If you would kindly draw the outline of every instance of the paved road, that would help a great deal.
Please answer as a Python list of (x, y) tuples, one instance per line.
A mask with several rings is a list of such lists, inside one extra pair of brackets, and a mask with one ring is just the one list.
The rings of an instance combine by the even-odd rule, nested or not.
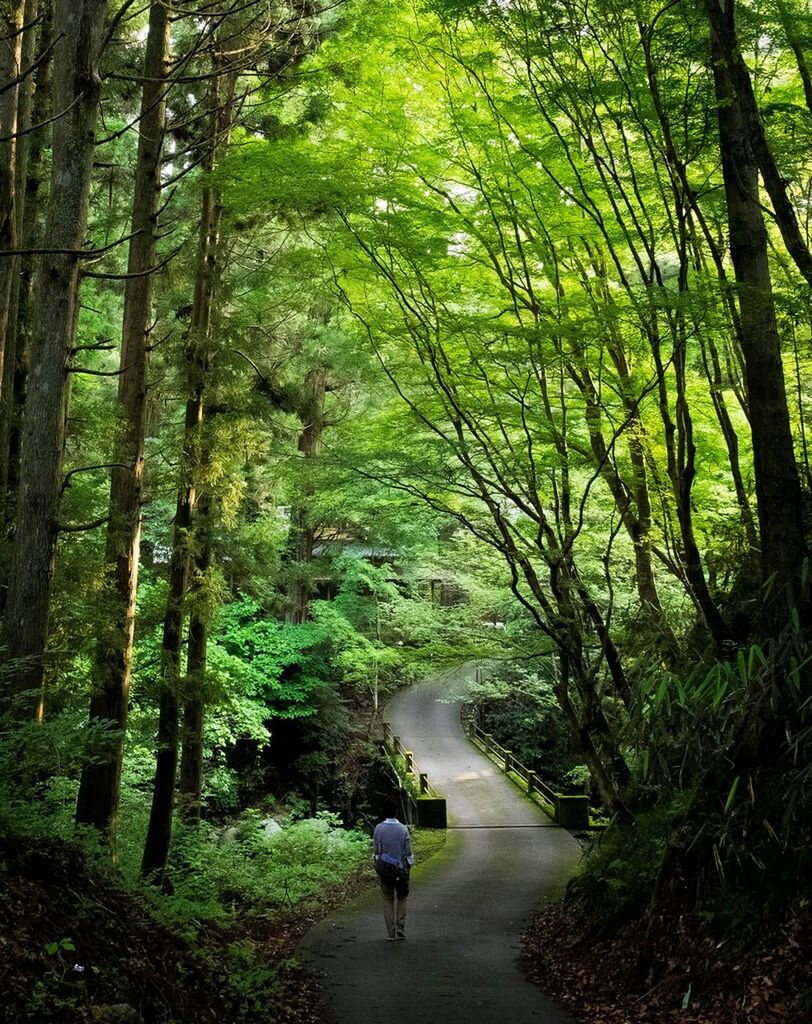
[(386, 942), (379, 894), (367, 894), (320, 923), (306, 936), (302, 946), (303, 959), (322, 974), (332, 1024), (456, 1024), (526, 1024), (575, 1024), (569, 1017), (522, 977), (515, 963), (521, 933), (534, 903), (561, 885), (577, 860), (579, 848), (568, 832), (550, 825), (548, 819), (526, 799), (467, 741), (460, 725), (458, 696), (466, 684), (466, 671), (456, 670), (402, 693), (387, 706), (385, 717), (415, 755), (416, 762), (448, 800), (450, 830), (443, 852), (413, 870), (406, 943)]

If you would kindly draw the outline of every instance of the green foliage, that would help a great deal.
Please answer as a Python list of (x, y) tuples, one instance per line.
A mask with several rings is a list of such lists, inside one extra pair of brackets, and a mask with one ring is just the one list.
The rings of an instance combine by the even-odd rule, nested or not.
[(574, 789), (580, 791), (590, 775), (579, 762), (579, 755), (573, 743), (571, 732), (562, 718), (552, 682), (543, 672), (535, 672), (517, 663), (495, 666), (486, 670), (486, 679), (472, 687), (469, 695), (475, 718), (487, 732), (491, 733), (499, 744), (513, 751), (518, 760), (529, 769), (536, 772), (546, 784), (565, 793)]
[(265, 831), (257, 811), (247, 811), (229, 828), (214, 828), (206, 825), (192, 829), (180, 827), (175, 839), (172, 870), (173, 894), (155, 901), (155, 912), (174, 928), (197, 930), (201, 922), (216, 920), (223, 923), (247, 912), (262, 915), (315, 905), (324, 894), (350, 876), (369, 856), (369, 838), (365, 833), (343, 829), (337, 818), (328, 812), (287, 824), (278, 831)]
[(66, 937), (54, 942), (50, 943), (46, 945), (45, 950), (49, 955), (57, 955), (63, 952), (74, 952), (76, 947), (72, 939), (68, 937)]
[(624, 920), (636, 917), (648, 906), (675, 824), (683, 819), (694, 798), (692, 792), (664, 797), (650, 810), (637, 815), (633, 824), (612, 828), (592, 839), (568, 890), (568, 898), (580, 900), (588, 907), (598, 929), (613, 928)]
[[(736, 657), (684, 678), (661, 673), (655, 686), (650, 679), (640, 686), (631, 721), (639, 757), (641, 783), (651, 799), (661, 799), (662, 790), (699, 793), (695, 843), (699, 857), (712, 862), (717, 883), (726, 889), (738, 877), (761, 876), (748, 885), (767, 886), (777, 894), (795, 875), (807, 871), (811, 835), (805, 810), (812, 742), (812, 702), (808, 694), (808, 667), (812, 653), (796, 621), (767, 647), (756, 644), (738, 651)], [(786, 763), (766, 762), (757, 754), (767, 745), (786, 744), (793, 755)], [(779, 685), (785, 715), (779, 725), (771, 720), (770, 709), (778, 698)]]
[(268, 961), (250, 940), (239, 940), (229, 944), (225, 961), (216, 966), (222, 973), (222, 983), (233, 995), (235, 1024), (241, 1021), (252, 1021), (267, 1018), (269, 1004), (274, 1005), (285, 998), (285, 987), (280, 977), (280, 968), (286, 965)]
[(239, 681), (244, 691), (262, 699), (269, 718), (286, 718), (312, 715), (315, 710), (314, 698), (326, 685), (327, 664), (325, 658), (326, 633), (317, 623), (287, 624), (265, 614), (256, 600), (244, 598), (222, 609), (212, 638), (214, 650), (220, 649), (215, 661), (227, 682)]

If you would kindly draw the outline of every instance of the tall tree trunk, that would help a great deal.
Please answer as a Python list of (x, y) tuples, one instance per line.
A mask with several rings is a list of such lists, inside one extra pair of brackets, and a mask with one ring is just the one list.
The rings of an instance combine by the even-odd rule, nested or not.
[[(580, 644), (571, 640), (561, 649), (559, 660), (560, 674), (555, 686), (558, 703), (571, 729), (573, 738), (588, 767), (604, 806), (609, 814), (618, 816), (619, 820), (628, 821), (632, 818), (627, 801), (630, 773), (601, 706), (600, 696), (596, 692), (595, 679), (593, 673), (579, 671), (579, 659)], [(572, 689), (577, 691), (580, 700), (577, 705), (572, 698)]]
[[(19, 102), (22, 87), (19, 83), (7, 86), (0, 96), (0, 250), (15, 250), (19, 241), (17, 204), (19, 200), (17, 189), (18, 130)], [(24, 22), (25, 0), (0, 0), (0, 85), (15, 82), (21, 71), (24, 34), (22, 28)], [(11, 305), (12, 283), (17, 264), (13, 256), (0, 256), (0, 388), (4, 382), (4, 370)]]
[[(192, 518), (197, 493), (204, 413), (204, 395), (211, 358), (210, 333), (214, 298), (219, 279), (220, 229), (223, 211), (219, 191), (209, 178), (203, 190), (195, 287), (189, 340), (186, 350), (186, 364), (189, 392), (186, 409), (180, 485), (176, 512), (167, 606), (164, 622), (155, 784), (141, 872), (158, 883), (163, 881), (170, 848), (178, 761), (181, 658), (184, 610), (188, 580)], [(211, 128), (209, 157), (205, 169), (211, 173), (227, 147), (234, 116), (235, 72), (219, 76), (217, 60), (210, 87)]]
[(302, 424), (302, 429), (298, 442), (298, 450), (303, 455), (302, 480), (298, 496), (291, 510), (289, 553), (290, 581), (288, 585), (288, 599), (287, 620), (292, 623), (301, 623), (307, 620), (312, 587), (310, 576), (310, 565), (313, 559), (315, 532), (311, 519), (310, 501), (313, 491), (310, 475), (313, 461), (319, 453), (324, 425), (324, 403), (327, 386), (327, 370), (322, 366), (308, 372), (297, 411)]
[(663, 426), (668, 476), (674, 500), (679, 531), (676, 546), (680, 565), (684, 573), (686, 588), (695, 606), (702, 616), (715, 645), (719, 650), (730, 637), (729, 628), (711, 596), (694, 530), (691, 494), (695, 471), (695, 451), (692, 422), (685, 394), (685, 354), (683, 342), (677, 333), (674, 338), (674, 363), (677, 398), (676, 421), (671, 413), (670, 399), (666, 384), (666, 370), (662, 355), (662, 343), (656, 321), (652, 320), (648, 339), (657, 372), (658, 407)]
[(203, 420), (203, 386), (206, 368), (199, 361), (195, 367), (198, 379), (187, 402), (184, 432), (184, 448), (181, 461), (181, 481), (177, 501), (169, 577), (169, 591), (163, 627), (158, 731), (155, 778), (152, 803), (142, 864), (142, 874), (162, 883), (170, 848), (177, 766), (178, 742), (179, 695), (184, 612), (189, 562), (189, 545), (196, 492), (194, 467), (198, 437)]
[[(802, 497), (792, 438), (780, 344), (773, 301), (766, 232), (759, 199), (759, 167), (752, 143), (746, 104), (730, 71), (729, 40), (735, 35), (732, 0), (726, 0), (724, 10), (711, 0), (707, 3), (712, 30), (712, 58), (718, 109), (719, 136), (729, 227), (730, 249), (737, 284), (754, 459), (757, 505), (760, 532), (762, 580), (771, 587), (766, 616), (767, 628), (777, 629), (787, 621), (789, 608), (802, 603), (800, 569), (807, 552), (803, 528)], [(728, 43), (722, 46), (720, 30)]]
[[(5, 336), (2, 377), (0, 381), (0, 537), (4, 541), (11, 538), (19, 471), (20, 423), (24, 393), (26, 350), (30, 326), (28, 313), (31, 305), (32, 257), (20, 255), (10, 258), (12, 275)], [(22, 249), (34, 247), (38, 207), (37, 198), (38, 188), (32, 187), (32, 178), (39, 182), (42, 171), (43, 130), (18, 136), (15, 169), (14, 199), (16, 244)], [(17, 119), (19, 132), (24, 132), (47, 118), (45, 101), (49, 94), (50, 61), (46, 59), (35, 74), (28, 75), (20, 84)], [(31, 67), (36, 56), (38, 36), (41, 54), (45, 52), (50, 36), (50, 17), (46, 16), (44, 26), (40, 32), (36, 23), (39, 0), (26, 0), (21, 61), (23, 68)], [(0, 616), (4, 613), (7, 594), (8, 563), (5, 558), (0, 561)]]
[[(651, 540), (651, 508), (644, 441), (645, 431), (638, 407), (638, 400), (623, 342), (615, 326), (614, 300), (608, 287), (605, 263), (590, 246), (586, 245), (591, 271), (578, 258), (577, 263), (583, 288), (590, 297), (596, 316), (604, 317), (607, 336), (607, 350), (619, 377), (621, 393), (628, 424), (625, 432), (631, 470), (626, 476), (622, 473), (603, 435), (601, 423), (603, 407), (583, 351), (577, 358), (577, 372), (571, 375), (584, 396), (586, 425), (590, 435), (590, 445), (595, 461), (615, 501), (624, 526), (633, 544), (635, 563), (635, 580), (643, 618), (658, 636), (661, 651), (667, 660), (673, 660), (678, 650), (678, 644), (661, 603), (652, 561)], [(556, 279), (556, 288), (561, 289), (561, 283)], [(607, 309), (611, 311), (609, 317), (604, 315)]]
[(805, 100), (808, 110), (812, 114), (812, 75), (804, 48), (803, 37), (797, 32), (797, 18), (804, 17), (808, 22), (809, 16), (808, 7), (805, 3), (806, 9), (802, 15), (797, 11), (790, 11), (785, 0), (777, 0), (777, 8), (782, 26), (786, 34), (787, 41), (794, 55), (803, 86)]
[[(38, 692), (43, 679), (54, 552), (57, 539), (70, 364), (74, 348), (79, 296), (79, 256), (85, 237), (97, 118), (101, 92), (98, 62), (106, 8), (106, 0), (57, 0), (55, 7), (55, 35), (58, 39), (54, 60), (52, 183), (42, 247), (51, 251), (39, 258), (27, 398), (23, 424), (22, 453), (14, 548), (3, 637), (6, 661), (18, 662), (10, 685), (14, 694)], [(21, 701), (21, 710), (25, 713), (28, 701)]]
[(748, 548), (751, 553), (757, 553), (759, 546), (757, 528), (749, 497), (744, 484), (739, 455), (739, 440), (725, 402), (723, 378), (717, 349), (712, 337), (705, 338), (700, 324), (695, 323), (694, 328), (700, 342), (703, 365), (710, 389), (710, 395), (727, 449), (729, 466)]
[(104, 566), (106, 607), (110, 614), (96, 646), (90, 721), (110, 723), (113, 729), (101, 749), (93, 750), (93, 758), (83, 769), (76, 810), (76, 820), (108, 831), (117, 812), (133, 648), (141, 520), (141, 499), (146, 425), (148, 358), (154, 277), (150, 272), (156, 257), (157, 217), (161, 192), (160, 177), (166, 106), (166, 66), (169, 54), (171, 9), (168, 0), (152, 0), (146, 49), (138, 152), (135, 176), (128, 275), (125, 288), (118, 396), (121, 425), (111, 483)]
[[(748, 182), (751, 168), (760, 171), (787, 251), (808, 283), (812, 286), (812, 255), (801, 233), (786, 181), (776, 162), (765, 133), (749, 71), (742, 54), (735, 21), (735, 0), (705, 0), (705, 7), (711, 29), (717, 97), (724, 96), (735, 110), (719, 110), (720, 134), (731, 132), (729, 143), (735, 136), (747, 146), (741, 153), (747, 158), (741, 185), (737, 187), (743, 197), (751, 191)], [(731, 240), (731, 254), (739, 283), (738, 271)], [(726, 144), (723, 139), (723, 159)], [(729, 128), (721, 128), (724, 121)], [(726, 194), (728, 189), (726, 174)]]
[[(688, 244), (692, 245), (695, 263), (704, 269), (705, 259), (696, 231), (702, 233), (723, 290), (723, 295), (738, 342), (741, 336), (740, 318), (727, 285), (727, 277), (722, 253), (716, 239), (710, 230), (688, 178), (688, 162), (679, 154), (667, 109), (662, 100), (658, 75), (658, 64), (651, 54), (652, 33), (650, 28), (638, 22), (641, 42), (645, 58), (648, 85), (657, 119), (661, 129), (673, 193), (675, 210), (685, 212), (679, 214), (681, 247), (685, 254), (681, 262), (681, 282), (684, 290), (687, 284), (686, 261)], [(700, 320), (695, 316), (693, 328), (700, 341), (703, 362), (710, 386), (711, 397), (727, 448), (731, 473), (749, 548), (754, 552), (757, 548), (757, 537), (754, 519), (740, 469), (738, 439), (726, 406), (722, 384), (722, 375), (718, 352), (711, 336), (706, 341)]]
[[(179, 803), (186, 821), (197, 822), (201, 816), (203, 749), (205, 706), (205, 687), (208, 635), (208, 609), (192, 601), (188, 634), (187, 661), (183, 716), (182, 744), (179, 787)], [(194, 577), (190, 586), (190, 594), (204, 589), (211, 562), (212, 546), (212, 495), (207, 491), (199, 501), (195, 517), (195, 544)]]

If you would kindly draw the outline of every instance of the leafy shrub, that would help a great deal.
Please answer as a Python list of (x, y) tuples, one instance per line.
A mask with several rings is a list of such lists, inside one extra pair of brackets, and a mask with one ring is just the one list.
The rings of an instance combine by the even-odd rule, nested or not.
[(577, 873), (568, 888), (568, 899), (584, 902), (597, 925), (612, 926), (639, 913), (647, 906), (676, 820), (682, 816), (691, 804), (692, 794), (683, 793), (663, 800), (650, 810), (640, 814), (628, 825), (615, 824), (592, 839)]
[(157, 912), (176, 928), (206, 920), (222, 920), (250, 906), (253, 914), (313, 903), (325, 890), (344, 881), (369, 855), (369, 837), (359, 831), (342, 829), (337, 818), (326, 811), (314, 817), (293, 822), (274, 832), (263, 829), (259, 813), (252, 810), (243, 814), (234, 826), (225, 829), (203, 824), (195, 828), (177, 827), (174, 836), (171, 875), (173, 890), (171, 897), (162, 897)]
[(563, 791), (582, 788), (583, 772), (576, 777), (570, 774), (577, 769), (583, 769), (573, 745), (571, 733), (563, 717), (550, 682), (540, 675), (517, 665), (499, 665), (499, 675), (477, 684), (471, 689), (469, 698), (484, 729), (493, 735), (497, 742), (511, 750), (526, 767), (538, 773), (545, 782)]

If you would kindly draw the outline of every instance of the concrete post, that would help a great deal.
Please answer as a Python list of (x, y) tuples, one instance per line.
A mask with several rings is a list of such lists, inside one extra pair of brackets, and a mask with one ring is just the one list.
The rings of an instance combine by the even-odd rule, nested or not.
[(428, 778), (427, 773), (419, 773), (419, 790), (422, 795), (428, 792)]
[(557, 823), (565, 828), (578, 829), (585, 829), (589, 827), (589, 798), (584, 795), (567, 795), (557, 794), (555, 803), (556, 817)]
[(512, 768), (513, 752), (509, 750), (506, 750), (504, 756), (504, 769), (506, 773), (510, 772)]

